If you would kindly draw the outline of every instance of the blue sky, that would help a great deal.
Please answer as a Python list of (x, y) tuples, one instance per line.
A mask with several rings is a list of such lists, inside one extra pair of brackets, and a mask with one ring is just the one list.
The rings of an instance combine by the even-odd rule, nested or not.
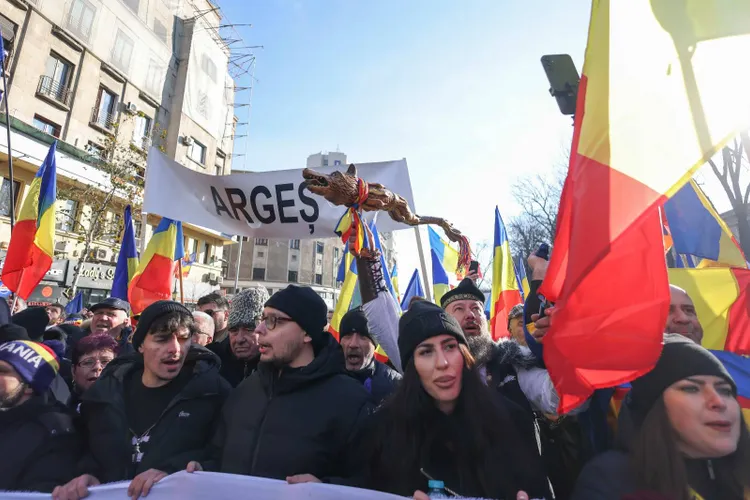
[[(548, 172), (562, 161), (572, 135), (571, 119), (559, 114), (539, 60), (543, 54), (570, 53), (581, 71), (590, 9), (587, 2), (484, 0), (455, 1), (439, 0), (306, 0), (219, 0), (226, 17), (233, 23), (253, 23), (253, 28), (239, 28), (248, 45), (264, 45), (257, 53), (256, 83), (249, 129), (246, 156), (237, 158), (234, 166), (255, 170), (302, 168), (308, 154), (340, 148), (352, 163), (407, 158), (416, 207), (419, 213), (446, 217), (475, 241), (491, 239), (495, 204), (506, 218), (518, 212), (508, 188), (519, 175)], [(413, 237), (399, 235), (399, 257), (409, 255)], [(406, 262), (399, 273), (405, 277), (416, 265)], [(244, 110), (237, 110), (241, 121), (245, 121)], [(241, 142), (235, 153), (245, 152)]]

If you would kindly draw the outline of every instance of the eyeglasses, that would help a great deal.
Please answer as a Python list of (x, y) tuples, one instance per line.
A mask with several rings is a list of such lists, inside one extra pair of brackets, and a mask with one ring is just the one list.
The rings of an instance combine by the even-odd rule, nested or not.
[(271, 331), (275, 329), (279, 322), (283, 323), (288, 322), (293, 322), (294, 320), (290, 318), (279, 317), (271, 315), (272, 316), (262, 316), (258, 319), (260, 323), (262, 321), (265, 325), (267, 330)]
[(78, 365), (84, 368), (89, 369), (93, 368), (98, 362), (102, 367), (106, 367), (107, 364), (113, 360), (113, 358), (89, 358), (78, 363)]

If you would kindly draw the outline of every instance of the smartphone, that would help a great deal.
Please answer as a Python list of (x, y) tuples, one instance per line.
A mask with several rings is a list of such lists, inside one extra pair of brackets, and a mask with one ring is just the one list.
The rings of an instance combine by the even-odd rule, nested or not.
[(537, 250), (536, 249), (535, 255), (545, 260), (549, 260), (550, 246), (546, 243), (542, 243)]
[(475, 273), (479, 274), (479, 262), (475, 260), (471, 260), (469, 268), (468, 270), (469, 274)]
[(540, 301), (539, 312), (538, 310), (539, 315), (539, 319), (540, 319), (546, 316), (546, 309), (550, 307), (551, 305), (546, 299), (543, 295), (538, 295), (538, 297)]

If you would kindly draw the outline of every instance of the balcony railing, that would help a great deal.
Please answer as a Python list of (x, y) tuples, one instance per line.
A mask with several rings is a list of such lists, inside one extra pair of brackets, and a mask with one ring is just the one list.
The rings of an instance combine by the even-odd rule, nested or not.
[(70, 94), (70, 90), (67, 85), (48, 76), (41, 76), (39, 82), (37, 90), (37, 95), (46, 96), (66, 106), (69, 106)]
[(101, 109), (98, 107), (94, 107), (92, 111), (92, 115), (90, 124), (98, 127), (105, 130), (110, 131), (114, 130), (115, 118), (116, 118), (115, 113), (107, 111), (106, 109)]

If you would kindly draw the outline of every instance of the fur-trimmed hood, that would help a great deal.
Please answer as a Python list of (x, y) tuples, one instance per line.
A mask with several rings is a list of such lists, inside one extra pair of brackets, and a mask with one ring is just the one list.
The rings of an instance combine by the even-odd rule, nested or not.
[(493, 348), (487, 362), (498, 363), (509, 363), (515, 368), (529, 369), (540, 365), (537, 359), (528, 347), (522, 346), (512, 339), (506, 338), (498, 341), (493, 344)]

